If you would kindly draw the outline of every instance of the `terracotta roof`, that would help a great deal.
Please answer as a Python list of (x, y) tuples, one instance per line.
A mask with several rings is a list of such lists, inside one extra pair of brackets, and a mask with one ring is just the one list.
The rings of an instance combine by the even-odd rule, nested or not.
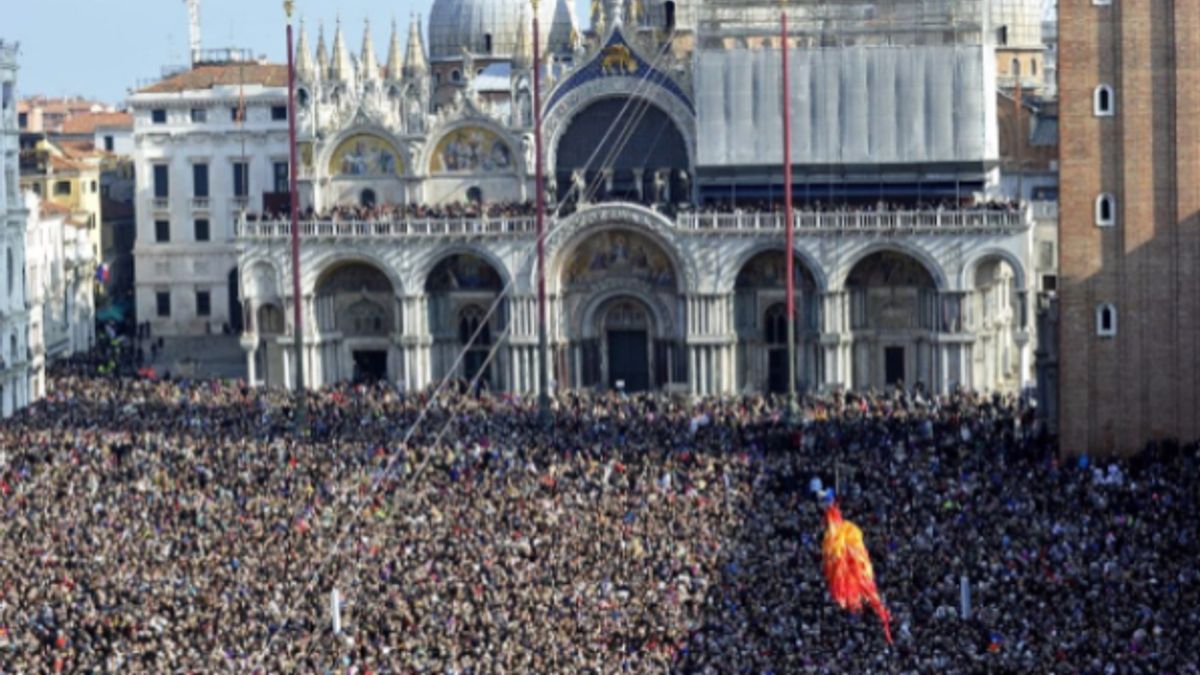
[(79, 98), (47, 98), (43, 96), (34, 96), (18, 101), (18, 112), (27, 112), (40, 107), (47, 114), (89, 113), (95, 106), (103, 109), (108, 106), (100, 102)]
[(257, 84), (269, 87), (287, 87), (287, 66), (282, 64), (234, 63), (236, 64), (201, 65), (163, 80), (151, 86), (141, 89), (136, 93), (177, 93), (185, 91), (210, 89), (216, 86), (237, 86), (241, 84)]
[(55, 146), (69, 159), (79, 159), (96, 157), (105, 154), (97, 151), (92, 140), (82, 141), (59, 140), (54, 142)]
[(64, 121), (62, 130), (63, 134), (94, 134), (97, 128), (117, 128), (132, 129), (134, 119), (130, 113), (118, 112), (116, 113), (86, 113), (73, 115)]
[(51, 166), (56, 172), (61, 171), (83, 171), (92, 167), (83, 162), (54, 155), (50, 155)]
[(50, 201), (43, 200), (40, 205), (40, 213), (43, 217), (53, 215), (70, 216), (72, 211), (68, 208)]

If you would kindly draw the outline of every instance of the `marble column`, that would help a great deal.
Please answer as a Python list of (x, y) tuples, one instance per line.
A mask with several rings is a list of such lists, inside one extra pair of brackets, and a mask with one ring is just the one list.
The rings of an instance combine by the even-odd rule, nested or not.
[(290, 346), (286, 346), (282, 349), (283, 385), (288, 389), (294, 388), (293, 378), (291, 372), (291, 361), (293, 352)]
[(257, 366), (256, 362), (257, 348), (257, 344), (249, 349), (245, 349), (247, 357), (247, 379), (249, 387), (255, 387), (257, 384)]

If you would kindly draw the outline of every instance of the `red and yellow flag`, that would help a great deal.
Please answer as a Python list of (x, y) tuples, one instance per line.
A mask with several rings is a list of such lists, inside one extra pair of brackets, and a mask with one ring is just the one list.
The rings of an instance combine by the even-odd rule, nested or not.
[(823, 542), (823, 570), (834, 600), (843, 608), (856, 613), (861, 611), (864, 603), (869, 603), (882, 622), (886, 639), (891, 645), (890, 614), (879, 596), (869, 555), (865, 547), (861, 529), (851, 522), (844, 520), (837, 505), (833, 503), (828, 506), (825, 513), (826, 529)]

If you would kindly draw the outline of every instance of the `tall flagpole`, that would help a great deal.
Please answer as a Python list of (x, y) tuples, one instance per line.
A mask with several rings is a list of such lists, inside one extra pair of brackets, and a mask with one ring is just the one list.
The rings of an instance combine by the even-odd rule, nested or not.
[(794, 415), (797, 411), (795, 327), (794, 238), (792, 169), (791, 157), (790, 88), (788, 65), (788, 40), (786, 0), (781, 0), (781, 36), (782, 82), (783, 151), (784, 192), (786, 245), (785, 258), (787, 329), (786, 333), (788, 361), (788, 409)]
[(292, 14), (294, 9), (294, 0), (284, 0), (284, 9), (287, 17), (288, 113), (290, 164), (289, 169), (289, 208), (291, 231), (294, 310), (294, 345), (296, 378), (295, 385), (296, 434), (301, 435), (305, 427), (306, 417), (303, 353), (303, 340), (299, 227), (298, 216), (298, 196), (297, 177), (298, 169), (295, 112), (295, 74), (293, 40)]
[(537, 262), (538, 342), (538, 393), (539, 417), (543, 425), (549, 426), (550, 420), (550, 401), (548, 387), (549, 356), (548, 352), (546, 294), (545, 287), (545, 253), (544, 240), (545, 212), (541, 115), (540, 93), (541, 67), (539, 37), (538, 6), (540, 0), (531, 0), (533, 11), (532, 33), (533, 37), (533, 93), (534, 123)]

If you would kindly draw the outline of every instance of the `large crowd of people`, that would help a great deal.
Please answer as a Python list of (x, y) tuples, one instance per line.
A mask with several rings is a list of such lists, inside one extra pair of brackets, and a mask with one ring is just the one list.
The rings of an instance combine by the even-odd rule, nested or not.
[[(793, 207), (797, 213), (825, 213), (830, 212), (853, 213), (886, 213), (900, 211), (948, 211), (952, 210), (1017, 212), (1020, 208), (1020, 203), (1012, 200), (999, 200), (923, 199), (915, 201), (895, 202), (879, 200), (840, 201), (809, 196), (795, 199)], [(782, 212), (785, 204), (781, 198), (771, 200), (761, 199), (731, 199), (707, 200), (699, 209), (683, 208), (684, 212), (715, 213), (745, 213)]]
[[(1196, 445), (1157, 445), (1133, 461), (1059, 460), (1034, 432), (1030, 409), (1019, 399), (963, 393), (938, 398), (905, 391), (808, 397), (794, 426), (776, 399), (753, 397), (693, 401), (657, 396), (565, 391), (556, 397), (550, 426), (543, 426), (530, 399), (449, 390), (402, 394), (385, 384), (335, 387), (309, 395), (302, 438), (293, 434), (296, 412), (287, 393), (232, 382), (131, 377), (136, 360), (127, 353), (80, 358), (57, 369), (47, 398), (0, 425), (0, 671), (23, 673), (305, 672), (310, 673), (678, 673), (989, 672), (1190, 673), (1200, 672), (1200, 486)], [(821, 493), (831, 488), (865, 533), (880, 590), (894, 617), (890, 647), (873, 615), (852, 615), (832, 605), (820, 573)], [(970, 590), (970, 612), (962, 614), (963, 578)], [(340, 598), (334, 631), (333, 590)]]
[[(372, 205), (344, 204), (317, 211), (310, 207), (301, 213), (301, 221), (336, 222), (373, 221), (407, 221), (433, 219), (516, 218), (536, 215), (536, 205), (531, 201), (474, 202), (466, 201), (433, 205), (415, 204), (378, 204)], [(949, 199), (937, 200), (923, 200), (913, 203), (877, 201), (837, 202), (814, 199), (797, 199), (794, 206), (797, 213), (867, 213), (911, 210), (922, 211), (955, 210), (1016, 212), (1020, 207), (1017, 202), (997, 200), (970, 202)], [(659, 204), (654, 207), (671, 217), (681, 213), (759, 213), (782, 212), (784, 206), (782, 200), (746, 199), (707, 200), (698, 208), (688, 204)], [(547, 214), (565, 217), (575, 213), (579, 206), (572, 198), (559, 204), (547, 204)], [(285, 219), (286, 215), (275, 213), (251, 213), (246, 216), (249, 221)], [(620, 202), (627, 201), (623, 196), (593, 197), (592, 203)]]
[[(413, 203), (409, 204), (378, 204), (372, 205), (340, 204), (318, 212), (310, 206), (299, 215), (301, 221), (338, 222), (365, 221), (402, 221), (436, 219), (508, 218), (533, 216), (535, 212), (534, 203), (521, 201), (507, 202), (484, 202), (466, 201), (429, 205)], [(286, 214), (269, 213), (247, 214), (247, 220), (285, 220)]]

